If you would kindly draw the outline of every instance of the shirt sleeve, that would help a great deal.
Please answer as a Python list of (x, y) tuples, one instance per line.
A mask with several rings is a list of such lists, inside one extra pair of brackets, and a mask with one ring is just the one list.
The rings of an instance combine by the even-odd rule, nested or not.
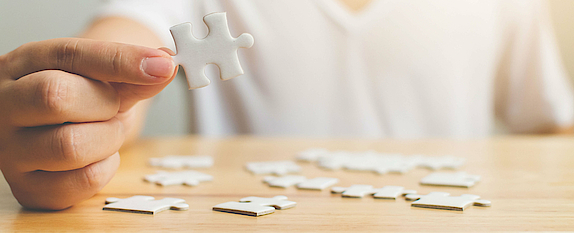
[(506, 124), (512, 132), (525, 133), (545, 132), (554, 128), (572, 126), (574, 121), (574, 97), (571, 84), (562, 65), (550, 19), (547, 2), (543, 1), (514, 1), (514, 5), (502, 13), (509, 20), (505, 31), (507, 39), (501, 61), (499, 72), (495, 85), (495, 99), (496, 113)]
[(164, 0), (160, 1), (154, 0), (108, 0), (101, 8), (96, 16), (97, 18), (112, 17), (123, 17), (131, 19), (140, 23), (152, 30), (162, 41), (165, 46), (173, 50), (175, 48), (174, 43), (169, 30), (171, 26), (188, 21), (191, 14), (193, 14), (192, 9), (196, 9), (199, 7), (194, 7), (194, 1), (182, 0)]

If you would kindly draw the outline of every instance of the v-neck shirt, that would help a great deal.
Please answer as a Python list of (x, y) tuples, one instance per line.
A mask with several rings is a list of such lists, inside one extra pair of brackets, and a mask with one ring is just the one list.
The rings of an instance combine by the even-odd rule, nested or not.
[(163, 39), (168, 47), (175, 48), (168, 30), (171, 25), (191, 21), (195, 37), (203, 38), (208, 32), (201, 18), (208, 13), (226, 11), (232, 36), (247, 32), (255, 37), (255, 45), (249, 49), (240, 49), (239, 56), (246, 75), (220, 82), (217, 67), (209, 66), (205, 70), (212, 83), (207, 87), (188, 92), (192, 116), (189, 120), (194, 133), (217, 136), (239, 134), (334, 137), (389, 137), (408, 138), (431, 137), (479, 137), (491, 134), (495, 128), (496, 119), (501, 119), (510, 130), (517, 132), (535, 132), (552, 127), (572, 125), (574, 117), (574, 96), (559, 57), (544, 1), (455, 0), (429, 1), (374, 0), (359, 12), (351, 12), (336, 0), (171, 0), (163, 1), (141, 0), (110, 1), (100, 15), (129, 17), (147, 26)]

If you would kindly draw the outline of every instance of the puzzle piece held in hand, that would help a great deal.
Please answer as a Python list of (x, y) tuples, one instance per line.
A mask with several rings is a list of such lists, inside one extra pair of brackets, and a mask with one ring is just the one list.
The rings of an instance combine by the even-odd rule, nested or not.
[(432, 192), (426, 195), (422, 195), (410, 194), (406, 195), (406, 200), (416, 200), (410, 205), (414, 207), (429, 208), (451, 210), (462, 211), (466, 208), (471, 205), (489, 207), (487, 206), (491, 206), (491, 202), (486, 200), (480, 200), (480, 196), (467, 194), (464, 194), (460, 196), (452, 196), (448, 193), (442, 192)]
[(177, 54), (173, 58), (176, 64), (181, 65), (185, 71), (188, 83), (190, 89), (200, 88), (209, 85), (210, 81), (205, 75), (204, 68), (207, 64), (214, 64), (218, 66), (220, 71), (220, 79), (227, 80), (243, 74), (244, 72), (240, 64), (237, 53), (238, 48), (250, 48), (254, 42), (252, 35), (245, 33), (236, 38), (231, 37), (225, 12), (221, 13), (214, 13), (206, 15), (203, 19), (209, 30), (208, 35), (202, 39), (198, 39), (193, 36), (191, 23), (184, 23), (176, 25), (170, 28), (171, 33), (174, 39), (177, 50)]
[(154, 200), (154, 197), (148, 196), (141, 196), (137, 195), (125, 199), (115, 198), (106, 198), (106, 204), (103, 208), (103, 210), (119, 211), (128, 212), (149, 214), (153, 215), (157, 213), (168, 209), (177, 210), (189, 210), (189, 205), (185, 203), (185, 200), (176, 198), (166, 198), (159, 200)]
[(255, 162), (250, 162), (246, 164), (246, 169), (255, 174), (272, 174), (281, 176), (290, 173), (299, 173), (302, 168), (292, 161), (285, 161), (277, 161)]
[(212, 156), (202, 155), (170, 155), (165, 157), (157, 158), (150, 158), (148, 163), (152, 166), (156, 167), (160, 167), (169, 169), (190, 168), (205, 168), (213, 166), (214, 162)]
[(409, 194), (414, 194), (417, 192), (413, 190), (404, 190), (404, 188), (400, 186), (385, 186), (379, 189), (375, 189), (370, 185), (353, 185), (347, 188), (341, 187), (333, 187), (331, 190), (332, 193), (338, 194), (340, 193), (344, 197), (357, 198), (361, 198), (367, 195), (373, 195), (374, 198), (387, 199), (395, 199), (400, 196), (403, 196)]
[(322, 190), (337, 183), (339, 179), (335, 178), (323, 177), (318, 177), (311, 179), (307, 179), (303, 176), (291, 175), (286, 175), (288, 176), (276, 177), (272, 176), (268, 176), (264, 177), (264, 182), (269, 184), (269, 186), (273, 187), (277, 187), (286, 188), (290, 186), (297, 185), (298, 190), (299, 189), (318, 190)]
[(296, 202), (288, 201), (286, 196), (276, 196), (272, 198), (251, 197), (247, 197), (240, 200), (240, 202), (228, 202), (216, 205), (213, 208), (214, 211), (218, 211), (252, 216), (258, 217), (264, 215), (274, 213), (276, 208), (280, 210), (291, 208), (296, 207)]
[(200, 182), (213, 180), (213, 177), (210, 175), (195, 171), (187, 170), (188, 171), (173, 172), (159, 171), (155, 174), (147, 175), (144, 178), (145, 181), (155, 183), (162, 186), (175, 185), (182, 185), (197, 186)]
[(445, 172), (435, 172), (421, 179), (420, 184), (422, 185), (445, 186), (460, 187), (464, 187), (468, 188), (476, 184), (480, 180), (480, 176), (476, 175), (471, 175), (464, 172), (449, 173)]

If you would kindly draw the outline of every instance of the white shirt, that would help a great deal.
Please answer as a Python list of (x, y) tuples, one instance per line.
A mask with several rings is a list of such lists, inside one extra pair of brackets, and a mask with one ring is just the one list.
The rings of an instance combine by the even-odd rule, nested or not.
[(192, 102), (193, 122), (197, 133), (208, 135), (251, 134), (270, 136), (389, 137), (407, 138), (430, 137), (478, 137), (492, 134), (497, 116), (514, 132), (533, 132), (558, 126), (570, 126), (574, 119), (574, 98), (559, 57), (545, 2), (533, 0), (488, 0), (474, 1), (454, 0), (430, 1), (374, 0), (359, 13), (350, 12), (336, 0), (226, 0), (184, 1), (125, 0), (110, 2), (100, 16), (122, 16), (134, 19), (149, 27), (163, 39), (168, 47), (175, 48), (168, 29), (175, 24), (189, 21), (193, 24), (195, 37), (203, 38), (208, 31), (201, 18), (208, 13), (226, 11), (233, 37), (247, 31), (255, 37), (253, 48), (240, 50), (240, 60), (246, 74), (225, 82), (219, 80), (216, 67), (207, 67), (206, 72), (212, 81), (208, 87), (188, 92)]

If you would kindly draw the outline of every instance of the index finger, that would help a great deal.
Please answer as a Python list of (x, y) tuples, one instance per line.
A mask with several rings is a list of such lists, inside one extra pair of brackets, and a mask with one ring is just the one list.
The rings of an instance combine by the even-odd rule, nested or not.
[(62, 70), (102, 81), (138, 84), (142, 85), (151, 84), (156, 84), (164, 82), (173, 75), (175, 67), (173, 60), (169, 54), (162, 50), (133, 45), (76, 38), (60, 38), (24, 44), (1, 58), (3, 62), (2, 71), (14, 80), (31, 73), (43, 70)]

